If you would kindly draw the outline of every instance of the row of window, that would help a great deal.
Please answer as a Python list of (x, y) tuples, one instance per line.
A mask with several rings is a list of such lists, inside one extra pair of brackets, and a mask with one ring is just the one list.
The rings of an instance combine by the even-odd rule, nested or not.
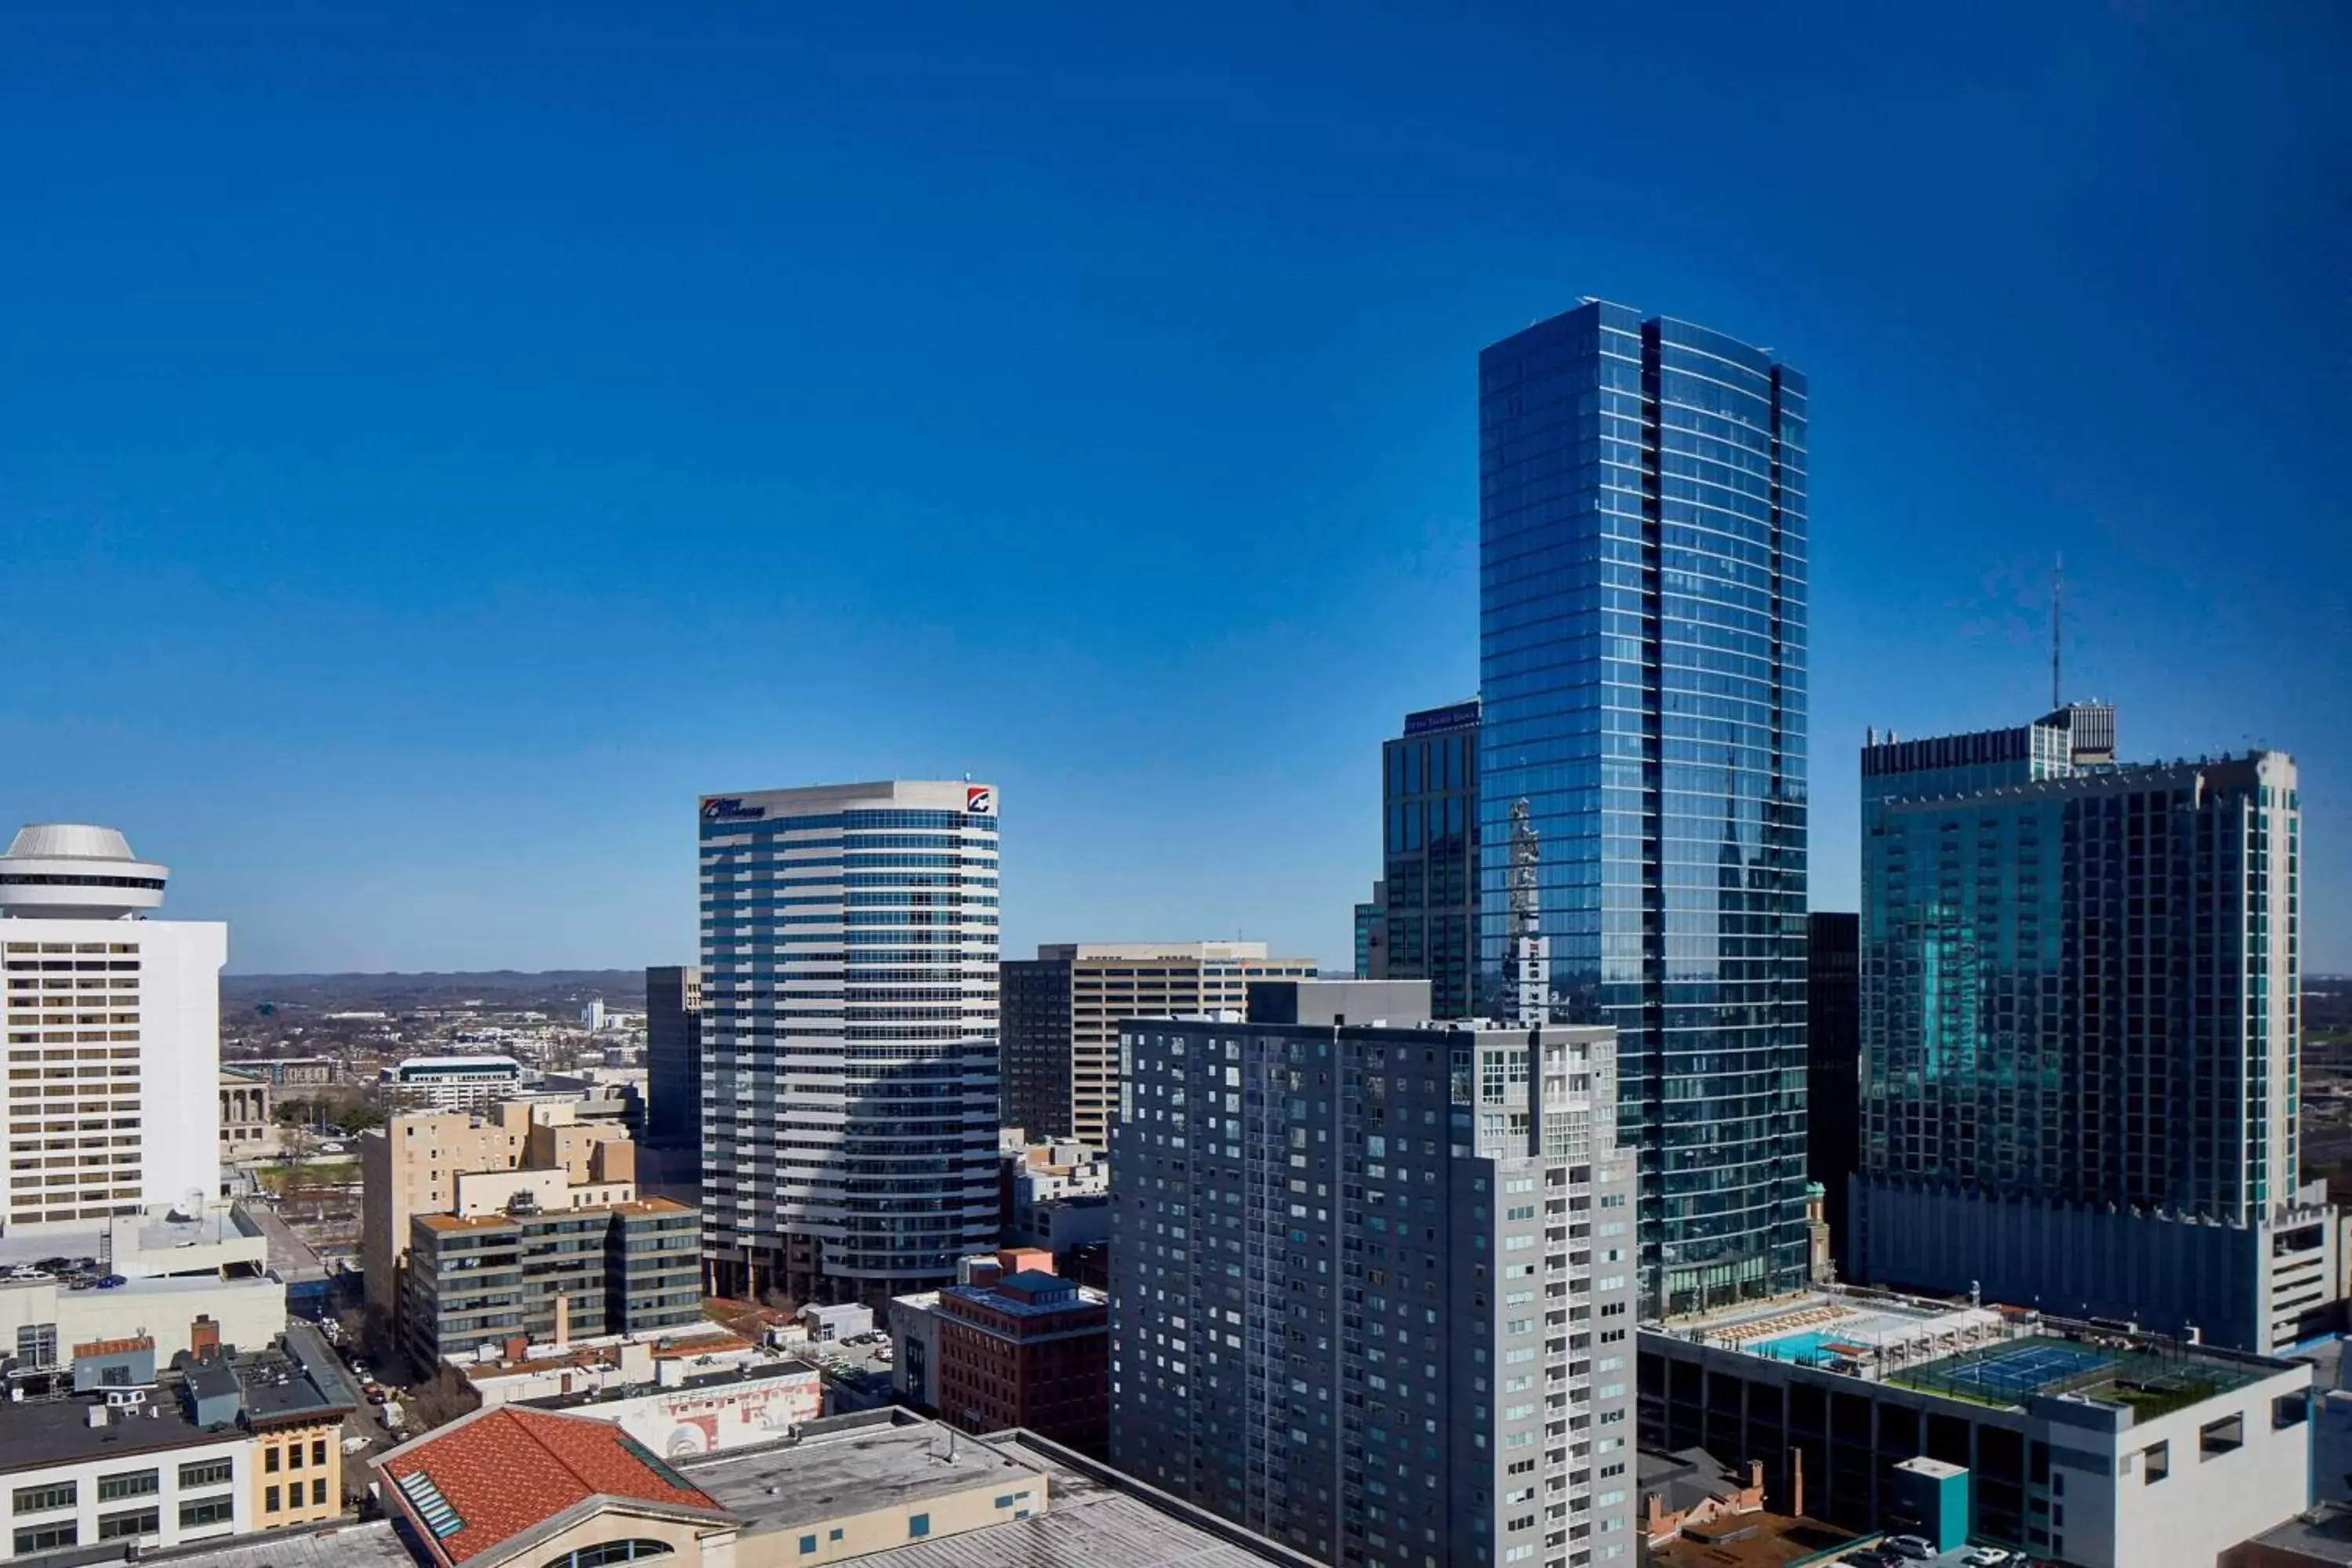
[[(68, 1520), (17, 1528), (13, 1533), (14, 1555), (23, 1556), (61, 1550), (79, 1545), (78, 1521)], [(96, 1538), (100, 1541), (133, 1539), (160, 1533), (160, 1509), (147, 1508), (100, 1515)], [(234, 1522), (234, 1499), (226, 1497), (193, 1500), (178, 1505), (178, 1524), (183, 1531)]]

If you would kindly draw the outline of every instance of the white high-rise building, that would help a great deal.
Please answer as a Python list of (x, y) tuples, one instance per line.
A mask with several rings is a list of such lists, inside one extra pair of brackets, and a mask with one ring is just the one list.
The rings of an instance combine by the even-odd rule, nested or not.
[(218, 1191), (219, 974), (227, 952), (225, 923), (156, 921), (168, 874), (165, 866), (136, 859), (122, 834), (111, 828), (69, 823), (26, 826), (0, 858), (0, 947), (5, 947), (8, 1192), (0, 1224), (5, 1232), (174, 1208), (198, 1214)]
[(996, 1247), (998, 1232), (999, 1017), (998, 839), (995, 788), (967, 782), (893, 781), (704, 797), (699, 810), (703, 1025), (701, 1038), (704, 1247), (716, 1288), (735, 1294), (780, 1288), (798, 1299), (878, 1299), (953, 1280), (958, 1258)]

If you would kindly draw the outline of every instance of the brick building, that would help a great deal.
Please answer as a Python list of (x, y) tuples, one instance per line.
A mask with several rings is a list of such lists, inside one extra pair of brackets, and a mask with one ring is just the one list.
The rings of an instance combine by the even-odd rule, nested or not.
[(1108, 1440), (1108, 1352), (1107, 1300), (1103, 1293), (1052, 1273), (1048, 1257), (1034, 1252), (1003, 1255), (1015, 1268), (979, 1267), (969, 1283), (942, 1289), (931, 1309), (937, 1319), (936, 1405), (943, 1418), (971, 1432), (986, 1433), (1021, 1427), (1087, 1453), (1104, 1453)]

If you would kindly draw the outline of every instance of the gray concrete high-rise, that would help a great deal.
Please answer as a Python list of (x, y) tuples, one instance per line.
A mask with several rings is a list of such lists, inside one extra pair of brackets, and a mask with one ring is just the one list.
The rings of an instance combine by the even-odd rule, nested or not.
[(1805, 378), (1772, 353), (1692, 324), (1592, 300), (1490, 346), (1479, 356), (1481, 520), (1481, 1010), (1499, 1013), (1508, 944), (1509, 815), (1523, 801), (1542, 849), (1539, 918), (1552, 954), (1556, 1016), (1618, 1029), (1622, 1143), (1639, 1153), (1644, 1312), (1673, 1317), (1801, 1286), (1808, 1275), (1805, 1122), (1807, 393)]
[(1112, 1463), (1123, 1471), (1327, 1563), (1389, 1568), (1516, 1563), (1567, 1568), (1635, 1561), (1633, 1161), (1616, 1151), (1613, 1037), (1606, 1028), (1356, 1022), (1366, 1008), (1394, 1014), (1396, 983), (1305, 983), (1284, 999), (1253, 986), (1255, 1011), (1296, 1022), (1244, 1023), (1233, 1016), (1134, 1020), (1122, 1032), (1121, 1112), (1112, 1148)]
[(2297, 1164), (2300, 810), (2295, 766), (2284, 752), (2147, 764), (2116, 764), (2113, 710), (2077, 704), (2016, 729), (1905, 742), (1874, 739), (1862, 754), (1864, 823), (1861, 945), (1862, 1147), (1852, 1198), (1851, 1269), (1860, 1279), (1961, 1291), (2076, 1315), (2126, 1319), (2254, 1352), (2294, 1344), (2338, 1294), (2336, 1230), (2319, 1190), (2303, 1187)]
[(704, 1015), (702, 1104), (704, 1249), (715, 1289), (741, 1295), (779, 1288), (796, 1299), (879, 1299), (953, 1279), (958, 1258), (993, 1247), (998, 1238), (998, 816), (994, 786), (961, 782), (893, 781), (703, 797), (699, 816)]
[(1041, 943), (1034, 960), (1006, 960), (1003, 964), (1004, 1122), (1041, 1138), (1067, 1138), (1091, 1148), (1108, 1150), (1118, 1091), (1118, 1037), (1122, 1022), (1132, 1016), (1245, 1008), (1247, 984), (1260, 979), (1311, 976), (1317, 970), (1312, 959), (1271, 957), (1264, 942)]
[(1379, 900), (1380, 939), (1370, 950), (1366, 978), (1428, 979), (1433, 1017), (1466, 1017), (1475, 1010), (1479, 931), (1478, 849), (1479, 836), (1478, 747), (1480, 703), (1475, 700), (1406, 715), (1401, 735), (1383, 743), (1383, 875)]

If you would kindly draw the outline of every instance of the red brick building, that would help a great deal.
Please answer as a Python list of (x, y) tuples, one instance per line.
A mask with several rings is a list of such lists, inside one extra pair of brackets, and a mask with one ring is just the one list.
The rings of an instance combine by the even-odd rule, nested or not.
[(939, 1340), (934, 1398), (942, 1418), (976, 1434), (1018, 1426), (1087, 1453), (1100, 1455), (1107, 1450), (1108, 1365), (1108, 1302), (1103, 1294), (1034, 1266), (940, 1290), (936, 1308)]

